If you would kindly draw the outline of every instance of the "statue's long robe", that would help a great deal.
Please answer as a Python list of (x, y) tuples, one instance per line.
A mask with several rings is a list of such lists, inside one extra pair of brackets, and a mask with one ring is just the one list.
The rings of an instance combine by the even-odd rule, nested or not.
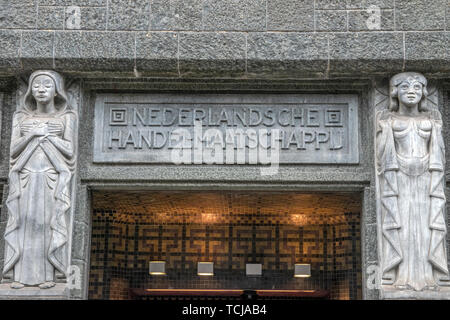
[[(5, 254), (4, 275), (14, 269), (14, 281), (27, 285), (35, 285), (49, 281), (54, 281), (54, 268), (67, 277), (68, 263), (68, 249), (66, 244), (68, 240), (67, 213), (71, 205), (70, 192), (70, 184), (74, 162), (73, 157), (66, 158), (51, 142), (42, 143), (39, 137), (34, 137), (16, 158), (11, 157), (11, 167), (9, 177), (9, 192), (6, 204), (9, 213), (5, 234), (5, 241), (6, 247)], [(53, 168), (42, 172), (30, 172), (24, 168), (38, 147), (42, 149)], [(23, 111), (15, 114), (13, 124), (14, 130), (20, 130), (19, 119), (32, 116), (28, 113)], [(70, 118), (72, 113), (68, 112), (60, 116)], [(66, 126), (72, 126), (73, 124), (66, 122)]]
[(408, 174), (399, 160), (396, 151), (392, 126), (392, 118), (388, 115), (378, 121), (377, 136), (377, 169), (380, 179), (382, 246), (381, 262), (382, 268), (382, 279), (392, 284), (405, 285), (416, 290), (422, 290), (429, 286), (435, 286), (438, 278), (437, 273), (448, 275), (447, 260), (445, 246), (446, 227), (444, 216), (445, 205), (444, 178), (445, 157), (441, 129), (442, 125), (440, 119), (432, 119), (432, 128), (429, 145), (429, 154), (427, 158), (427, 170), (419, 175)]

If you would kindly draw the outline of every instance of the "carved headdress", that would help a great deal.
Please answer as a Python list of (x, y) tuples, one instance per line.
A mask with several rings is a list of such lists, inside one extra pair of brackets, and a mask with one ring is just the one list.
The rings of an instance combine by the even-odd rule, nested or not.
[(55, 71), (47, 70), (40, 70), (30, 74), (29, 81), (27, 90), (23, 97), (22, 104), (23, 110), (29, 112), (33, 112), (36, 108), (36, 102), (32, 94), (32, 84), (35, 78), (42, 75), (45, 75), (51, 78), (54, 82), (57, 95), (55, 97), (55, 108), (60, 112), (64, 112), (70, 110), (69, 100), (65, 89), (64, 80), (62, 76)]
[(427, 80), (422, 74), (415, 72), (405, 72), (394, 75), (390, 80), (390, 98), (389, 111), (397, 111), (399, 107), (398, 96), (398, 87), (402, 82), (406, 81), (410, 83), (415, 82), (419, 82), (422, 86), (422, 97), (419, 103), (419, 111), (428, 111), (426, 103), (426, 99), (428, 95), (427, 86)]

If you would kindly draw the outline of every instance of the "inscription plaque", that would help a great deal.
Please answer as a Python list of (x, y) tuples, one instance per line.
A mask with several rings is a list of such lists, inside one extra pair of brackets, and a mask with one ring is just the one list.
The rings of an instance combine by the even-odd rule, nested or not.
[(192, 161), (182, 163), (253, 164), (265, 163), (256, 156), (250, 155), (255, 148), (262, 147), (271, 153), (276, 147), (279, 153), (279, 163), (291, 164), (310, 163), (326, 164), (339, 163), (355, 164), (359, 162), (358, 141), (358, 95), (346, 94), (325, 95), (313, 94), (123, 94), (98, 94), (95, 102), (94, 162), (145, 163), (174, 163), (173, 159), (174, 149), (200, 147), (203, 152), (209, 148), (213, 148), (214, 161), (207, 161), (194, 151), (188, 156)]

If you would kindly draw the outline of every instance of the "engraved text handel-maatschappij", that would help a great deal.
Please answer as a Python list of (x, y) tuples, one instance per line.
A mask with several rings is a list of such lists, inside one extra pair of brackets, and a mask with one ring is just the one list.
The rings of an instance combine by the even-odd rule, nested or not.
[[(182, 138), (177, 134), (173, 134), (174, 130), (181, 127), (193, 127), (196, 121), (200, 121), (202, 126), (206, 128), (222, 127), (229, 128), (254, 128), (258, 129), (265, 128), (269, 130), (275, 127), (280, 128), (280, 149), (289, 149), (293, 148), (300, 150), (328, 148), (330, 150), (338, 150), (343, 148), (345, 138), (343, 130), (338, 128), (343, 127), (342, 119), (344, 111), (336, 107), (326, 108), (313, 108), (293, 107), (276, 110), (272, 108), (259, 109), (245, 108), (189, 108), (133, 107), (127, 108), (111, 107), (107, 146), (111, 149), (125, 149), (129, 147), (136, 149), (148, 148), (150, 149), (173, 148), (180, 144)], [(220, 142), (217, 137), (204, 143), (222, 144), (224, 149), (227, 142), (225, 134)], [(250, 134), (245, 141), (245, 148), (257, 142)], [(238, 143), (240, 134), (236, 134), (236, 146)], [(126, 126), (125, 130), (119, 126)], [(270, 131), (266, 134), (270, 136)]]

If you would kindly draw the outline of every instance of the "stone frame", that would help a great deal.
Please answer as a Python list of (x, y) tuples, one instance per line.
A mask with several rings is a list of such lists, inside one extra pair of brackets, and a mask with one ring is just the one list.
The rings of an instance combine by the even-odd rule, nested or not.
[[(278, 189), (276, 191), (337, 191), (360, 192), (362, 208), (361, 217), (362, 293), (364, 299), (379, 299), (378, 290), (367, 288), (367, 267), (377, 263), (376, 249), (377, 245), (373, 161), (372, 151), (373, 147), (371, 101), (371, 82), (365, 80), (331, 81), (296, 81), (292, 80), (266, 81), (247, 81), (217, 80), (214, 84), (207, 81), (167, 80), (106, 81), (101, 78), (82, 81), (82, 107), (80, 112), (79, 161), (78, 165), (79, 173), (77, 180), (77, 199), (74, 218), (72, 257), (72, 265), (77, 265), (81, 271), (81, 289), (71, 289), (69, 299), (88, 299), (88, 288), (90, 260), (91, 213), (92, 207), (91, 190), (247, 190), (258, 191)], [(258, 171), (250, 165), (239, 166), (237, 175), (230, 176), (224, 165), (189, 165), (185, 166), (165, 165), (147, 165), (103, 164), (93, 163), (93, 136), (95, 95), (113, 90), (127, 92), (135, 91), (156, 92), (207, 92), (211, 90), (236, 93), (266, 92), (301, 93), (353, 93), (359, 96), (358, 124), (360, 135), (360, 162), (356, 165), (280, 165), (280, 174), (272, 178), (260, 177)], [(201, 168), (203, 173), (198, 179)]]

